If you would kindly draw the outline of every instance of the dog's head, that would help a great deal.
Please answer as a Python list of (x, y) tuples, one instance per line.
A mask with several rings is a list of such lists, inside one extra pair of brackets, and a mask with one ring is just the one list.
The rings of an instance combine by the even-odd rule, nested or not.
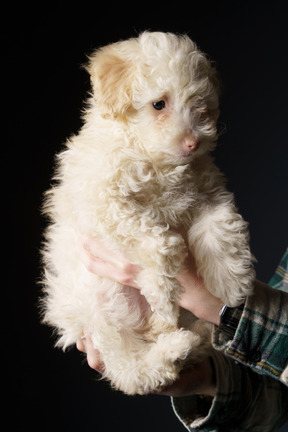
[(214, 146), (217, 136), (216, 124), (218, 116), (218, 104), (219, 88), (215, 70), (204, 54), (199, 51), (197, 47), (188, 36), (179, 36), (169, 33), (151, 32), (144, 32), (138, 37), (108, 45), (98, 50), (91, 56), (87, 69), (90, 74), (96, 103), (103, 117), (110, 118), (123, 122), (136, 133), (139, 139), (151, 156), (163, 160), (184, 163), (188, 162), (191, 158), (211, 150)]

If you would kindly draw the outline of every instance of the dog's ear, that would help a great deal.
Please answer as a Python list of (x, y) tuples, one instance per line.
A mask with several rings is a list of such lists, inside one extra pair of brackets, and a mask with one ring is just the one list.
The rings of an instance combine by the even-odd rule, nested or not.
[(90, 75), (95, 99), (104, 117), (124, 117), (128, 110), (132, 108), (132, 102), (133, 84), (135, 80), (135, 76), (136, 66), (132, 61), (120, 56), (112, 44), (97, 51), (89, 58), (89, 62), (86, 68)]

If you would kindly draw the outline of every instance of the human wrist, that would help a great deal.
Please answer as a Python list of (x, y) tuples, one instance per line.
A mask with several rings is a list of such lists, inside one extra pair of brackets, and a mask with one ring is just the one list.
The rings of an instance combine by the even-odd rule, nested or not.
[(221, 299), (217, 298), (211, 293), (207, 289), (205, 286), (204, 280), (193, 273), (193, 272), (188, 271), (185, 273), (180, 274), (176, 277), (184, 289), (180, 297), (180, 306), (189, 311), (199, 318), (203, 319), (216, 325), (219, 325), (220, 321), (219, 313), (221, 308), (223, 304)]
[(193, 313), (195, 315), (200, 319), (202, 319), (211, 323), (215, 325), (219, 326), (220, 322), (220, 312), (223, 305), (223, 303), (220, 299), (215, 297), (209, 292), (207, 292), (205, 296), (205, 297), (204, 301), (195, 306), (195, 309)]

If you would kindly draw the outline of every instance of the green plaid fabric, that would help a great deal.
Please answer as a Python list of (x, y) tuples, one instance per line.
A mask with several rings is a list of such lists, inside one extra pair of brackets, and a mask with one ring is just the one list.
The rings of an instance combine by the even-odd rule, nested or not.
[(255, 283), (255, 294), (247, 299), (244, 307), (229, 310), (231, 320), (239, 322), (236, 331), (220, 326), (215, 328), (213, 343), (215, 350), (212, 357), (215, 369), (217, 386), (215, 398), (192, 396), (180, 398), (172, 398), (172, 403), (175, 413), (189, 431), (208, 432), (239, 432), (243, 431), (256, 432), (275, 432), (288, 418), (288, 293), (288, 248), (273, 277), (270, 281), (271, 286), (259, 282)]
[(287, 249), (280, 263), (273, 276), (269, 281), (269, 285), (276, 289), (288, 292), (288, 269), (287, 271), (288, 265), (288, 249)]
[[(257, 372), (262, 374), (266, 374), (275, 378), (280, 379), (286, 384), (288, 384), (288, 321), (287, 317), (288, 307), (288, 249), (287, 249), (274, 275), (270, 281), (271, 287), (259, 282), (255, 284), (255, 294), (247, 299), (239, 324), (232, 340), (230, 340), (231, 335), (224, 330), (221, 326), (215, 331), (214, 338), (214, 345), (216, 349), (222, 349), (228, 355), (232, 357), (241, 363), (249, 366)], [(237, 315), (237, 307), (235, 311), (231, 310), (231, 314)]]

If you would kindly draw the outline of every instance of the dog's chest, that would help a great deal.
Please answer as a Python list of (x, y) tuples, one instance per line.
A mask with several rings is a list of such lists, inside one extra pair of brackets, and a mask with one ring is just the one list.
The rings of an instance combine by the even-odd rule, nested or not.
[(163, 170), (156, 169), (152, 166), (148, 167), (145, 163), (145, 170), (139, 166), (132, 169), (130, 178), (125, 177), (125, 182), (118, 182), (119, 190), (119, 196), (124, 206), (134, 209), (137, 213), (172, 225), (176, 225), (182, 221), (184, 215), (191, 211), (197, 199), (197, 188), (192, 173), (188, 171), (187, 167), (175, 167)]

